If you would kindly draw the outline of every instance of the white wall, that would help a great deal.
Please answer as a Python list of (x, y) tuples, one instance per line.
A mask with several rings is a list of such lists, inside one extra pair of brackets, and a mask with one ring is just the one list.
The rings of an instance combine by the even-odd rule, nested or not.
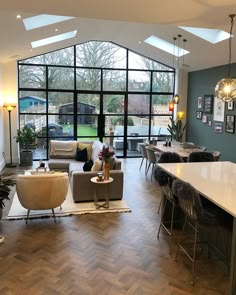
[(2, 106), (3, 104), (3, 93), (2, 88), (3, 90), (3, 83), (2, 74), (3, 68), (1, 63), (0, 66), (0, 171), (2, 170), (5, 164), (5, 161), (3, 156), (4, 150), (5, 133), (4, 130), (4, 120), (3, 113), (4, 111)]
[[(18, 88), (17, 83), (18, 79), (17, 70), (17, 62), (12, 62), (8, 63), (2, 65), (2, 98), (3, 102), (11, 102), (18, 103), (18, 93), (17, 95)], [(15, 141), (14, 137), (16, 134), (16, 130), (18, 127), (18, 107), (11, 112), (12, 147), (12, 153), (13, 163), (18, 163), (18, 146)], [(4, 119), (4, 148), (6, 162), (10, 162), (9, 131), (9, 118), (7, 110), (2, 110)], [(1, 158), (1, 145), (0, 147), (0, 160)], [(0, 139), (1, 141), (1, 134)], [(1, 124), (0, 127), (1, 129)]]

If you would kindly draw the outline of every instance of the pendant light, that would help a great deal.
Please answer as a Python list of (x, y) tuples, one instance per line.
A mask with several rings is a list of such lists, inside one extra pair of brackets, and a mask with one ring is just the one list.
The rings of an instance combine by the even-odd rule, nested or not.
[[(173, 45), (174, 43), (173, 48), (173, 68), (175, 68), (175, 46), (177, 38), (175, 37), (173, 37), (174, 42)], [(174, 97), (169, 103), (169, 111), (173, 112), (174, 108), (174, 103), (175, 105)]]
[[(179, 34), (178, 37), (178, 61), (177, 65), (178, 75), (179, 77), (179, 50), (180, 46), (179, 48), (180, 44), (180, 38), (183, 36)], [(173, 100), (175, 104), (178, 104), (180, 100), (180, 98), (179, 94), (175, 94)]]
[(174, 101), (170, 101), (169, 104), (169, 111), (173, 112), (174, 108)]
[(225, 102), (234, 101), (236, 100), (236, 85), (235, 80), (231, 78), (231, 53), (232, 37), (232, 33), (234, 21), (235, 14), (234, 14), (229, 15), (229, 16), (231, 20), (231, 24), (229, 42), (229, 54), (228, 73), (228, 77), (226, 78), (221, 79), (217, 84), (215, 88), (215, 93), (217, 97), (221, 99)]

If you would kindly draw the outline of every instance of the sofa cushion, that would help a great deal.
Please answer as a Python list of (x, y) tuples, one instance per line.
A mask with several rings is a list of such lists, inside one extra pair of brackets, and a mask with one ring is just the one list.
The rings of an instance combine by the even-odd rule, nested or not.
[(83, 148), (85, 149), (80, 150), (82, 149), (77, 149), (76, 155), (76, 159), (77, 161), (86, 162), (87, 160), (87, 148)]
[(78, 147), (81, 151), (82, 150), (86, 148), (87, 150), (87, 160), (90, 160), (91, 159), (92, 149), (92, 143), (79, 143), (81, 142), (78, 143)]
[(102, 160), (97, 159), (94, 163), (91, 169), (91, 171), (101, 171), (103, 169), (103, 165)]
[[(74, 160), (76, 159), (51, 159), (48, 161), (48, 165), (51, 170), (55, 169), (59, 170), (60, 169), (64, 169), (69, 170), (69, 168), (70, 164), (76, 162), (74, 163), (79, 163)], [(83, 163), (82, 164), (83, 166)]]
[(77, 141), (63, 141), (51, 140), (50, 143), (50, 158), (66, 158), (68, 159), (75, 158), (76, 154), (77, 146)]
[(92, 146), (92, 153), (91, 158), (95, 164), (95, 161), (99, 158), (99, 154), (101, 151), (103, 147), (103, 144), (99, 141), (94, 141), (94, 142)]
[(84, 164), (83, 162), (74, 162), (70, 164), (69, 167), (69, 175), (71, 175), (71, 173), (75, 171), (80, 172), (84, 173), (83, 172), (83, 168)]
[(93, 165), (93, 161), (91, 160), (87, 161), (86, 161), (83, 167), (83, 171), (86, 172), (87, 171), (91, 171), (91, 169)]

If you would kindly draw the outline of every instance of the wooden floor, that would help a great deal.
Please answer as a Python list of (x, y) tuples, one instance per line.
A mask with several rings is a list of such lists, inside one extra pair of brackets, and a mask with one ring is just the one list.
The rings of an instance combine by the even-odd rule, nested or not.
[(167, 294), (178, 295), (195, 294), (200, 295), (227, 294), (229, 279), (211, 260), (197, 265), (196, 274), (196, 283), (193, 288), (190, 284), (190, 264), (182, 255), (176, 263), (173, 257), (168, 254), (168, 240), (164, 232), (157, 241), (156, 234), (160, 219), (157, 210), (160, 199), (160, 194), (157, 184), (150, 181), (150, 175), (146, 178), (143, 169), (139, 171), (140, 159), (127, 159), (122, 161), (125, 174), (124, 198), (132, 210), (131, 213), (88, 214), (59, 218), (55, 224), (51, 218), (31, 220), (27, 226), (23, 220), (8, 221), (3, 220), (0, 225), (0, 230), (6, 238), (5, 242), (0, 247), (0, 295), (53, 295), (57, 294), (70, 295), (119, 295), (128, 294), (144, 295)]

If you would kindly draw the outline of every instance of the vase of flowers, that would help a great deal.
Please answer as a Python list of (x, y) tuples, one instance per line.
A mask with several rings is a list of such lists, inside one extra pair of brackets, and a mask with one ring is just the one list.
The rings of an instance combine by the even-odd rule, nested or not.
[(103, 148), (101, 152), (100, 151), (99, 156), (103, 161), (104, 176), (104, 180), (109, 180), (110, 176), (110, 160), (114, 155), (115, 154), (113, 150), (108, 147), (103, 146)]

